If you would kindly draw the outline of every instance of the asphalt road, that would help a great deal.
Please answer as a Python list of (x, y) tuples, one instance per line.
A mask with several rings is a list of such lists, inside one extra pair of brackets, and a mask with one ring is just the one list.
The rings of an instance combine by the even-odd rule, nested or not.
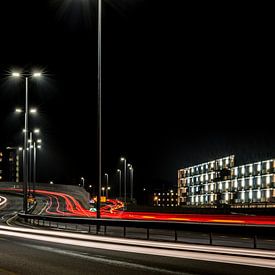
[(202, 261), (188, 259), (158, 256), (143, 254), (131, 253), (72, 245), (60, 244), (5, 235), (0, 234), (0, 274), (64, 274), (68, 275), (73, 274), (100, 274), (100, 275), (117, 273), (122, 274), (207, 274), (213, 275), (218, 274), (266, 274), (264, 275), (274, 274), (274, 269), (264, 268), (259, 267)]

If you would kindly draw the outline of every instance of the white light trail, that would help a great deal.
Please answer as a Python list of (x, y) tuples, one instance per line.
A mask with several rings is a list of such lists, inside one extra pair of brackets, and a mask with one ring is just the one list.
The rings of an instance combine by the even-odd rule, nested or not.
[(19, 228), (13, 228), (5, 226), (0, 226), (0, 235), (12, 236), (17, 237), (54, 243), (67, 244), (69, 245), (103, 249), (124, 252), (170, 257), (181, 258), (205, 261), (254, 266), (269, 268), (275, 268), (275, 256), (273, 251), (266, 251), (254, 249), (231, 248), (223, 247), (214, 247), (203, 245), (189, 245), (183, 244), (165, 243), (150, 241), (124, 239), (108, 237), (94, 236), (79, 234), (64, 232), (54, 232), (46, 230), (42, 230)]

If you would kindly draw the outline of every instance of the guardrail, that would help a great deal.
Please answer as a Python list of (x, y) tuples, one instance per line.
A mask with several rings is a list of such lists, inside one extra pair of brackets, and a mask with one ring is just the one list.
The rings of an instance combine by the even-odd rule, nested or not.
[(275, 237), (275, 226), (269, 225), (264, 225), (232, 224), (201, 223), (195, 222), (182, 222), (160, 221), (129, 220), (109, 219), (84, 218), (51, 216), (43, 216), (19, 213), (17, 217), (24, 219), (24, 221), (41, 226), (46, 226), (53, 227), (54, 223), (58, 229), (60, 224), (65, 224), (65, 229), (67, 224), (76, 224), (76, 231), (78, 225), (88, 225), (88, 232), (91, 232), (91, 226), (96, 226), (96, 234), (100, 233), (100, 227), (104, 227), (104, 235), (107, 231), (107, 227), (119, 227), (123, 228), (123, 237), (127, 237), (127, 228), (141, 228), (146, 229), (147, 240), (150, 240), (150, 230), (157, 229), (168, 230), (174, 232), (174, 241), (178, 241), (178, 231), (189, 231), (209, 234), (209, 244), (213, 245), (213, 234), (219, 233), (226, 234), (250, 237), (253, 242), (253, 247), (257, 249), (257, 237), (260, 235)]

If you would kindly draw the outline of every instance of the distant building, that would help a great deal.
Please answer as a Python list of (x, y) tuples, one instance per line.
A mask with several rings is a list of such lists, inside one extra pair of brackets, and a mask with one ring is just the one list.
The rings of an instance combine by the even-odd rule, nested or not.
[(171, 188), (171, 190), (164, 192), (155, 192), (153, 198), (153, 206), (158, 207), (173, 207), (178, 206), (178, 201), (177, 203), (178, 198), (178, 194), (176, 190), (172, 190)]
[(275, 204), (275, 159), (261, 161), (254, 163), (245, 164), (240, 166), (235, 166), (235, 157), (234, 155), (214, 160), (186, 168), (178, 170), (178, 205), (201, 206), (210, 206), (217, 207), (225, 205), (229, 205), (232, 207), (242, 207), (246, 205), (249, 207), (257, 207)]
[(19, 182), (20, 180), (20, 153), (18, 149), (13, 147), (9, 147), (4, 150), (0, 150), (0, 181), (15, 182)]

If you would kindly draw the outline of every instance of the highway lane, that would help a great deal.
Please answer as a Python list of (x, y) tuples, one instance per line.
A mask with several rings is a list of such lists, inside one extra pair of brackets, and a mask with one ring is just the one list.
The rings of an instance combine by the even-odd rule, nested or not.
[[(246, 254), (242, 251), (238, 250), (233, 253), (231, 248), (226, 253), (229, 255), (224, 255), (221, 248), (211, 248), (214, 253), (201, 252), (208, 247), (196, 246), (197, 251), (191, 246), (180, 249), (177, 244), (170, 244), (176, 249), (168, 249), (169, 244), (158, 243), (163, 248), (159, 248), (152, 241), (152, 248), (147, 241), (142, 241), (143, 246), (134, 241), (130, 246), (124, 243), (119, 239), (117, 245), (115, 239), (111, 238), (104, 238), (104, 242), (101, 242), (102, 237), (92, 236), (92, 240), (82, 240), (75, 236), (74, 238), (68, 237), (49, 236), (29, 233), (22, 232), (9, 232), (11, 235), (4, 234), (8, 231), (0, 229), (0, 230), (0, 272), (15, 274), (108, 274), (115, 272), (122, 274), (211, 274), (266, 274), (264, 275), (274, 274), (274, 269), (259, 266), (275, 266), (274, 256), (272, 252), (267, 252), (266, 259), (262, 257), (266, 252), (255, 250), (246, 250), (247, 254), (251, 256), (241, 257), (236, 255), (237, 253)], [(61, 232), (51, 232), (55, 233), (64, 234)]]

